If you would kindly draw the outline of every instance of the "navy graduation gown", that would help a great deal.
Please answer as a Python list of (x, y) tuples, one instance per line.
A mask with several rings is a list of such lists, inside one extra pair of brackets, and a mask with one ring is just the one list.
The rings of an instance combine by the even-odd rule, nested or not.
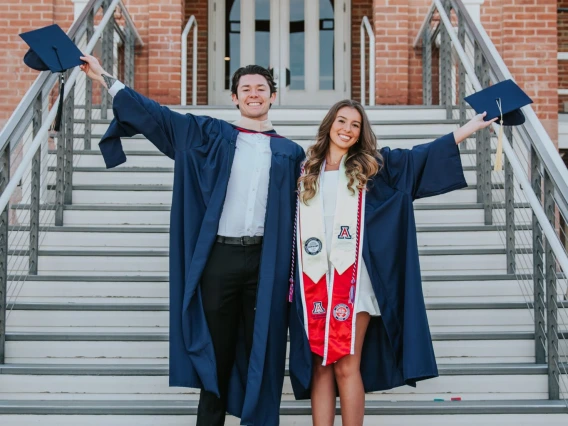
[[(177, 114), (128, 88), (118, 92), (113, 101), (114, 119), (99, 145), (108, 169), (126, 161), (119, 137), (143, 134), (163, 153), (175, 160), (173, 193), (170, 228), (170, 386), (201, 388), (218, 394), (215, 356), (201, 302), (200, 279), (216, 237), (239, 131), (229, 123), (209, 117)], [(272, 136), (270, 143), (272, 154), (264, 236), (261, 258), (252, 349), (248, 368), (243, 339), (240, 340), (229, 388), (228, 412), (240, 418), (243, 425), (279, 425), (279, 408), (284, 377), (287, 340), (288, 296), (296, 185), (304, 155), (302, 148), (290, 140)]]
[[(384, 166), (368, 185), (365, 212), (365, 227), (363, 245), (363, 256), (381, 312), (381, 317), (372, 317), (367, 330), (362, 352), (361, 371), (365, 392), (385, 390), (407, 384), (415, 387), (417, 381), (438, 376), (438, 372), (429, 329), (422, 289), (415, 221), (412, 202), (417, 199), (444, 193), (467, 186), (464, 176), (459, 152), (452, 133), (430, 143), (416, 146), (410, 150), (382, 148), (381, 152)], [(290, 375), (296, 399), (310, 398), (312, 370), (312, 357), (304, 327), (301, 295), (296, 291), (290, 316)]]

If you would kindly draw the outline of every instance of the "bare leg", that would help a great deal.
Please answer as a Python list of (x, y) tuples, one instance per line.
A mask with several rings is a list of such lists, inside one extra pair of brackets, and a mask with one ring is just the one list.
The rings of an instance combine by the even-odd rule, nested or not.
[(322, 366), (323, 357), (313, 354), (313, 374), (311, 396), (312, 414), (313, 426), (332, 426), (334, 423), (336, 402), (335, 381), (333, 365)]
[(360, 370), (361, 353), (365, 335), (370, 319), (370, 314), (363, 312), (357, 314), (355, 349), (355, 354), (345, 356), (333, 365), (336, 380), (338, 385), (340, 397), (342, 421), (343, 426), (362, 426), (363, 424), (365, 405), (365, 395)]

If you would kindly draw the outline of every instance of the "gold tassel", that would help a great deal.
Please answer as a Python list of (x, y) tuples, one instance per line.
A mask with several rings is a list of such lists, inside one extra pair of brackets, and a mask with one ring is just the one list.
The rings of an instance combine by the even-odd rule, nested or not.
[(501, 119), (498, 135), (498, 140), (496, 154), (494, 167), (494, 171), (502, 171), (503, 167), (503, 122)]

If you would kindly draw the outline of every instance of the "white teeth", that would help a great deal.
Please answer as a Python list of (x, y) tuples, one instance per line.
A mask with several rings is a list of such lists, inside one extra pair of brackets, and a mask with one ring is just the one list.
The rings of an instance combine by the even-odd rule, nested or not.
[(252, 106), (258, 106), (261, 104), (259, 103), (250, 103), (247, 105)]
[(343, 135), (339, 135), (339, 136), (342, 140), (346, 141), (350, 140), (350, 137)]

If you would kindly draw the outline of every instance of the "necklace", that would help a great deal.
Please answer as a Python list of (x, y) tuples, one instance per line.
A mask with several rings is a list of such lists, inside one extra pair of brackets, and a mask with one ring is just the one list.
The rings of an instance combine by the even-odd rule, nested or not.
[(331, 165), (337, 165), (339, 162), (341, 158), (336, 161), (335, 162), (329, 161), (326, 160), (327, 163)]

